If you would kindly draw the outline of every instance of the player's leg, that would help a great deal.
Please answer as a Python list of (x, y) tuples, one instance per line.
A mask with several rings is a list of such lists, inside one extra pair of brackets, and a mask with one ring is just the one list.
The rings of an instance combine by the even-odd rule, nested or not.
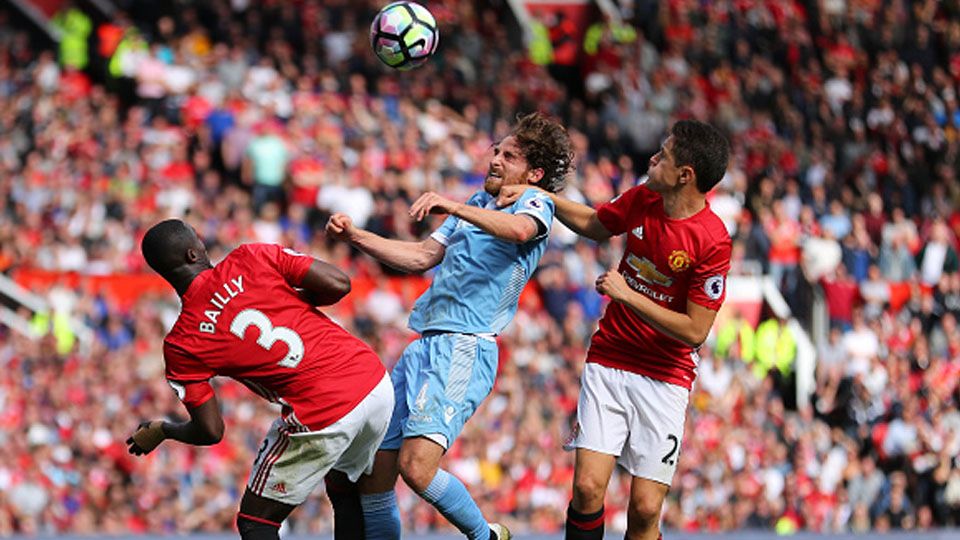
[[(282, 523), (296, 507), (256, 495), (248, 487), (242, 498), (237, 520), (238, 530), (243, 540), (279, 540), (279, 527)], [(359, 497), (356, 484), (349, 481), (345, 474), (332, 470), (326, 477), (327, 494), (334, 509), (334, 540), (363, 540), (363, 523)]]
[[(384, 377), (383, 381), (351, 411), (329, 426), (317, 431), (309, 431), (300, 424), (290, 425), (280, 418), (270, 428), (254, 462), (238, 517), (238, 527), (244, 540), (277, 539), (279, 526), (294, 508), (305, 500), (349, 451), (354, 446), (367, 446), (366, 461), (358, 466), (348, 461), (341, 474), (330, 474), (332, 482), (341, 479), (340, 485), (355, 482), (372, 460), (372, 456), (385, 431), (384, 421), (393, 405), (392, 392), (388, 377)], [(360, 512), (356, 508), (356, 495), (344, 490), (341, 485), (341, 494), (331, 493), (331, 499), (334, 505), (336, 525), (361, 524)], [(340, 540), (361, 538), (358, 529), (348, 529), (338, 525), (336, 537)], [(370, 434), (370, 418), (378, 418), (375, 433)]]
[(583, 448), (577, 448), (574, 473), (572, 499), (568, 508), (565, 529), (565, 539), (570, 540), (587, 540), (602, 539), (604, 532), (604, 498), (616, 461), (616, 456)]
[(458, 334), (443, 334), (422, 340), (426, 346), (415, 385), (416, 397), (411, 403), (417, 414), (411, 414), (404, 428), (405, 437), (399, 457), (400, 473), (406, 483), (471, 540), (484, 540), (497, 537), (462, 482), (439, 466), (443, 454), (461, 432), (463, 426), (492, 389), (497, 366), (498, 353), (495, 341), (475, 336)]
[(631, 374), (625, 386), (624, 401), (629, 403), (631, 434), (619, 462), (633, 477), (628, 515), (627, 539), (655, 540), (660, 536), (659, 525), (663, 503), (676, 470), (681, 449), (689, 391), (685, 388), (655, 380), (641, 375)]
[[(394, 406), (394, 390), (389, 377), (384, 376), (383, 380), (349, 413), (336, 424), (343, 425), (337, 430), (348, 437), (352, 434), (352, 440), (342, 451), (334, 467), (326, 477), (327, 492), (334, 509), (335, 538), (339, 540), (362, 539), (366, 536), (360, 491), (358, 485), (361, 475), (371, 473), (373, 468), (377, 451), (385, 436)], [(381, 538), (383, 535), (374, 535), (370, 538)]]
[(487, 540), (492, 537), (490, 526), (465, 486), (458, 478), (438, 466), (446, 449), (433, 440), (422, 437), (406, 438), (400, 450), (400, 473), (406, 483), (425, 500), (437, 509), (446, 519), (471, 540)]
[[(263, 441), (256, 456), (245, 493), (242, 498), (237, 519), (238, 530), (243, 540), (278, 540), (279, 530), (281, 524), (300, 501), (283, 501), (264, 496), (263, 490), (268, 484), (276, 488), (278, 481), (285, 486), (286, 482), (279, 479), (274, 465), (284, 454), (290, 446), (291, 440), (286, 425), (279, 419), (272, 424)], [(271, 496), (275, 491), (268, 491)]]
[[(345, 535), (336, 534), (337, 538), (355, 538), (361, 536), (357, 531), (364, 531), (365, 538), (378, 539), (399, 538), (401, 525), (394, 490), (398, 473), (396, 463), (397, 450), (379, 450), (391, 423), (395, 399), (395, 390), (389, 377), (385, 378), (348, 416), (355, 415), (359, 426), (353, 439), (340, 456), (331, 472), (344, 479), (357, 487), (357, 498), (346, 501), (347, 522), (341, 525), (341, 517), (335, 503), (335, 526), (337, 531), (343, 531)], [(360, 517), (355, 520), (354, 511), (359, 511)]]
[(242, 540), (279, 540), (279, 529), (282, 523), (289, 515), (296, 506), (290, 505), (262, 497), (251, 492), (249, 486), (242, 497), (236, 524)]
[(376, 453), (371, 474), (362, 476), (359, 481), (360, 498), (364, 521), (364, 528), (367, 538), (373, 538), (389, 540), (395, 540), (400, 538), (402, 526), (395, 490), (396, 481), (399, 475), (397, 462), (398, 450), (381, 450)]
[(363, 539), (364, 523), (359, 491), (357, 483), (351, 482), (345, 473), (332, 469), (325, 477), (326, 492), (334, 512), (334, 539), (343, 540), (350, 538)]
[(634, 477), (632, 481), (630, 503), (628, 509), (628, 524), (625, 539), (630, 540), (657, 540), (660, 535), (659, 523), (663, 504), (670, 485), (644, 478)]
[(371, 472), (359, 478), (360, 497), (364, 520), (364, 526), (367, 538), (374, 539), (396, 540), (400, 538), (402, 525), (395, 492), (395, 487), (399, 472), (397, 464), (399, 449), (403, 439), (403, 426), (409, 416), (411, 397), (411, 390), (407, 384), (408, 378), (415, 373), (417, 351), (421, 348), (420, 340), (416, 340), (407, 347), (390, 375), (395, 401), (387, 430), (379, 449), (375, 455)]
[(570, 540), (600, 540), (604, 533), (604, 498), (612, 472), (629, 434), (627, 412), (622, 403), (623, 371), (610, 368), (594, 363), (586, 363), (581, 378), (581, 389), (577, 410), (577, 423), (565, 448), (576, 449), (576, 457), (572, 499), (568, 508), (565, 526), (565, 539)]

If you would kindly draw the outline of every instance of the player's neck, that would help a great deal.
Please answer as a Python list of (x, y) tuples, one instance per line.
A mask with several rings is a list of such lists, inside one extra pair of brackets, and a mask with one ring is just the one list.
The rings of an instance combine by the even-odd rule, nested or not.
[(686, 219), (700, 212), (706, 205), (705, 197), (698, 191), (695, 192), (685, 189), (680, 191), (670, 192), (662, 194), (665, 215), (672, 219)]
[(172, 271), (167, 280), (176, 291), (179, 296), (183, 297), (191, 284), (202, 272), (213, 267), (209, 264), (203, 265), (182, 266)]

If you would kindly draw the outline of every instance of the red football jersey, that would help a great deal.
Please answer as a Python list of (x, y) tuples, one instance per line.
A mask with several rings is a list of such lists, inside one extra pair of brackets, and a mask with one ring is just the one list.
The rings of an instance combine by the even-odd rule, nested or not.
[[(660, 195), (642, 185), (633, 188), (614, 200), (597, 208), (598, 218), (607, 230), (615, 235), (627, 233), (626, 247), (618, 269), (633, 289), (675, 312), (686, 313), (688, 300), (712, 310), (718, 310), (724, 300), (726, 275), (729, 269), (732, 243), (722, 221), (708, 207), (688, 218), (679, 220), (666, 217)], [(621, 303), (613, 302), (608, 307), (591, 342), (587, 361), (648, 376), (658, 380), (691, 388), (696, 376), (697, 360), (696, 352), (689, 346), (655, 328), (632, 309)]]
[(312, 258), (276, 245), (248, 244), (237, 248), (215, 267), (198, 275), (183, 296), (181, 314), (164, 342), (166, 377), (187, 407), (197, 407), (214, 395), (208, 379), (218, 375), (234, 378), (264, 398), (282, 405), (282, 413), (287, 422), (304, 430), (319, 430), (335, 422), (355, 407), (383, 378), (386, 370), (373, 350), (302, 299), (294, 288), (299, 284), (312, 263)]

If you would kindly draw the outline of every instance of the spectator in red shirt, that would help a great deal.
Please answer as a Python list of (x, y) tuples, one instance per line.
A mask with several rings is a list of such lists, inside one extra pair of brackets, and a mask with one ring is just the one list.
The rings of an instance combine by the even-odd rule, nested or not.
[(832, 278), (824, 277), (821, 282), (827, 302), (830, 324), (838, 327), (845, 331), (849, 330), (852, 326), (854, 307), (860, 302), (860, 292), (857, 283), (848, 273), (845, 264), (839, 264), (835, 270)]

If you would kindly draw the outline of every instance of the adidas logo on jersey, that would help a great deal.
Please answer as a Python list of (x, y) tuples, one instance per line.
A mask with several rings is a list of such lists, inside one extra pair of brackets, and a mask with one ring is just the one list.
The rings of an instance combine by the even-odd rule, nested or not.
[(638, 239), (643, 240), (644, 234), (644, 227), (642, 226), (638, 226), (633, 229), (632, 232)]

